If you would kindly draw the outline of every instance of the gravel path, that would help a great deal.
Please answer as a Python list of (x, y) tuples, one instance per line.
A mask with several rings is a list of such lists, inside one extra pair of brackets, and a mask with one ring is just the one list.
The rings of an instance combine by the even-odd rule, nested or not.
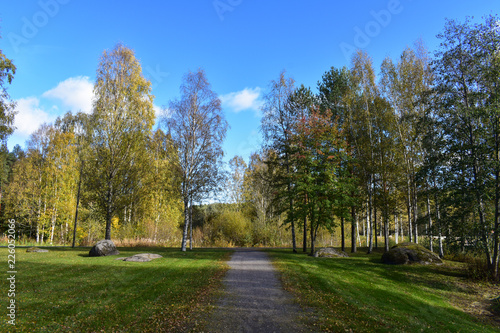
[(283, 290), (274, 268), (265, 252), (253, 249), (238, 249), (228, 263), (231, 268), (224, 279), (225, 294), (218, 302), (207, 328), (209, 332), (308, 332), (304, 325), (298, 322), (298, 317), (302, 312), (299, 306), (293, 303), (293, 297)]

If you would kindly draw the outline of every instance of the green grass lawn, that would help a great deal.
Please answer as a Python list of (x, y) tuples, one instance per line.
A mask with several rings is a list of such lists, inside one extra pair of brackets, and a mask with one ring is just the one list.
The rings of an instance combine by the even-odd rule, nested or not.
[[(154, 248), (120, 248), (120, 258), (146, 252), (162, 254), (163, 258), (144, 263), (116, 261), (116, 257), (87, 258), (89, 248), (48, 248), (50, 253), (26, 253), (26, 248), (16, 248), (16, 329), (6, 324), (8, 281), (2, 277), (0, 284), (0, 314), (3, 310), (0, 332), (148, 332), (202, 330), (227, 268), (225, 263), (232, 251), (215, 249), (197, 249), (183, 253), (176, 249)], [(317, 331), (392, 332), (500, 332), (500, 326), (495, 320), (479, 313), (470, 314), (485, 298), (499, 296), (498, 286), (470, 282), (464, 277), (462, 264), (449, 262), (441, 266), (388, 266), (380, 263), (381, 253), (367, 255), (361, 252), (350, 257), (337, 259), (313, 258), (303, 254), (292, 254), (290, 250), (268, 250), (276, 266), (280, 270), (285, 288), (295, 294), (300, 302), (308, 311)], [(4, 265), (2, 276), (7, 277), (7, 248), (0, 248), (0, 258)]]
[(157, 253), (165, 257), (148, 262), (127, 262), (115, 260), (117, 256), (88, 258), (89, 248), (49, 248), (49, 253), (27, 253), (25, 248), (16, 248), (16, 294), (15, 298), (17, 307), (15, 331), (7, 322), (7, 292), (9, 288), (6, 278), (8, 269), (7, 262), (7, 249), (3, 247), (0, 251), (1, 264), (3, 272), (0, 284), (1, 315), (0, 332), (148, 332), (177, 331), (186, 326), (196, 328), (198, 318), (211, 308), (210, 301), (220, 287), (221, 279), (227, 269), (225, 263), (231, 251), (210, 249), (199, 249), (189, 252), (183, 253), (177, 249), (153, 248), (119, 248), (121, 253), (118, 257), (125, 257), (140, 253)]
[(480, 314), (474, 316), (462, 310), (475, 301), (480, 305), (485, 293), (492, 297), (500, 295), (499, 287), (489, 284), (473, 283), (467, 280), (459, 263), (448, 262), (440, 266), (409, 265), (403, 266), (384, 265), (380, 261), (381, 253), (366, 255), (363, 251), (348, 258), (315, 258), (302, 254), (294, 254), (289, 250), (268, 250), (274, 263), (281, 273), (285, 288), (294, 294), (302, 306), (311, 309), (310, 314), (318, 331), (352, 332), (500, 332), (500, 323), (494, 319)]

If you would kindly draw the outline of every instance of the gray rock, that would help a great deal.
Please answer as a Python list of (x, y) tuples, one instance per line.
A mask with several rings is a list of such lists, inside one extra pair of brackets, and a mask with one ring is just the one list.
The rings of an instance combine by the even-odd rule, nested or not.
[(442, 264), (442, 260), (440, 259), (438, 255), (432, 252), (421, 245), (413, 243), (402, 243), (394, 246), (387, 252), (383, 254), (382, 258), (382, 262), (389, 264), (409, 264), (413, 263), (428, 264)]
[(118, 255), (119, 253), (114, 243), (110, 240), (101, 240), (94, 246), (93, 246), (89, 252), (89, 257), (107, 256), (112, 255)]
[(330, 258), (341, 257), (348, 257), (348, 254), (345, 252), (337, 250), (333, 248), (323, 248), (316, 251), (313, 256), (316, 257), (326, 257)]
[(157, 254), (148, 253), (144, 253), (142, 254), (137, 254), (130, 257), (124, 259), (124, 261), (141, 262), (147, 262), (153, 260), (153, 259), (162, 258), (162, 256)]
[(30, 252), (41, 253), (49, 252), (50, 251), (46, 249), (42, 249), (35, 247), (31, 247), (26, 250), (26, 252)]

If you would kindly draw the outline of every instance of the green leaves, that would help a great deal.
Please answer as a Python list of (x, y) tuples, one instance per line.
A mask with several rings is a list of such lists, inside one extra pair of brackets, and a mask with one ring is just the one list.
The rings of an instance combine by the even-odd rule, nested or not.
[(433, 70), (436, 76), (436, 87), (428, 98), (430, 102), (428, 112), (422, 120), (425, 148), (429, 156), (426, 160), (422, 173), (431, 179), (431, 190), (435, 193), (436, 205), (442, 206), (442, 214), (450, 232), (448, 242), (453, 243), (467, 241), (476, 245), (476, 249), (484, 253), (492, 274), (498, 276), (499, 237), (500, 213), (498, 209), (500, 200), (500, 165), (499, 161), (500, 149), (500, 115), (498, 111), (499, 75), (498, 51), (500, 44), (500, 37), (497, 30), (498, 17), (492, 16), (486, 18), (484, 23), (474, 24), (468, 19), (463, 23), (448, 20), (443, 33), (438, 36), (442, 41), (440, 50), (436, 54)]
[(340, 207), (348, 205), (344, 201), (348, 176), (345, 169), (350, 160), (349, 149), (343, 135), (329, 110), (322, 112), (317, 108), (312, 107), (307, 115), (301, 116), (294, 125), (290, 141), (290, 152), (294, 172), (290, 174), (290, 182), (294, 185), (292, 194), (295, 199), (295, 208), (297, 216), (308, 217), (310, 225), (312, 241), (314, 241), (316, 231), (321, 226), (329, 229), (333, 228), (333, 215)]

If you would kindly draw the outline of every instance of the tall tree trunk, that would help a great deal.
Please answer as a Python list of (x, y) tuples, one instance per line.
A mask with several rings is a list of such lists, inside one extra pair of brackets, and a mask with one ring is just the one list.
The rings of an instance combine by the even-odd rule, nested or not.
[[(44, 243), (45, 231), (45, 223), (46, 222), (42, 223), (41, 241), (42, 245)], [(44, 200), (44, 203), (43, 216), (46, 216), (47, 204), (46, 197)]]
[(439, 254), (440, 258), (444, 258), (443, 242), (442, 229), (442, 222), (440, 216), (440, 210), (437, 196), (437, 192), (435, 195), (436, 211), (436, 215), (439, 231)]
[(500, 136), (498, 133), (499, 130), (498, 125), (500, 119), (496, 118), (495, 121), (496, 126), (495, 127), (495, 158), (496, 162), (495, 171), (495, 207), (493, 239), (493, 243), (494, 245), (492, 262), (493, 266), (493, 275), (494, 279), (499, 279), (499, 262), (500, 240), (500, 234), (499, 236), (500, 228)]
[(357, 252), (357, 247), (356, 245), (358, 233), (358, 224), (356, 211), (354, 206), (352, 206), (351, 209), (351, 250), (352, 254)]
[(413, 239), (412, 214), (411, 193), (411, 187), (410, 185), (411, 181), (409, 176), (408, 175), (407, 186), (407, 201), (408, 221), (408, 230), (409, 230), (408, 234), (409, 238), (409, 242), (411, 242), (414, 240)]
[(368, 219), (368, 204), (366, 204), (365, 215), (364, 223), (362, 223), (362, 233), (363, 237), (367, 237), (367, 233)]
[(187, 196), (184, 196), (184, 224), (182, 241), (181, 246), (181, 251), (184, 252), (186, 251), (186, 245), (188, 236), (189, 218), (189, 200)]
[(417, 224), (418, 218), (418, 204), (417, 197), (416, 186), (414, 186), (413, 199), (413, 209), (414, 215), (413, 213), (414, 221), (414, 239), (416, 244), (418, 244), (418, 222)]
[(385, 252), (388, 252), (389, 250), (389, 223), (388, 214), (386, 213), (382, 215), (384, 215), (384, 222), (383, 220), (384, 228), (384, 248)]
[(77, 223), (78, 219), (79, 207), (80, 198), (81, 188), (82, 175), (83, 167), (83, 163), (82, 161), (81, 165), (79, 178), (77, 194), (77, 199), (76, 203), (75, 216), (74, 222), (73, 235), (72, 248), (75, 248), (76, 238)]
[(369, 199), (367, 196), (366, 203), (365, 220), (363, 225), (365, 241), (367, 247), (368, 247), (369, 241), (369, 220), (370, 212), (369, 207), (370, 207), (369, 203)]
[(368, 227), (368, 249), (367, 253), (369, 254), (372, 253), (373, 249), (373, 223), (372, 219), (373, 199), (372, 187), (373, 183), (373, 176), (371, 173), (369, 178), (368, 199), (368, 215), (367, 220), (368, 224), (367, 229)]
[(107, 198), (106, 217), (106, 222), (105, 239), (107, 240), (111, 240), (111, 232), (112, 216), (113, 212), (112, 207), (112, 198), (113, 186), (111, 182), (111, 180), (108, 184)]
[(428, 230), (430, 251), (434, 252), (433, 251), (433, 233), (432, 228), (433, 228), (431, 212), (430, 201), (429, 195), (427, 195), (427, 204), (428, 222), (429, 223), (428, 225), (429, 229)]
[(38, 244), (40, 241), (40, 230), (39, 226), (41, 221), (41, 196), (38, 200), (38, 212), (37, 216), (36, 233), (36, 243)]
[[(296, 244), (296, 238), (295, 225), (294, 220), (293, 213), (291, 213), (291, 225), (292, 243), (293, 253), (297, 253)], [(293, 199), (290, 198), (290, 205), (291, 211), (293, 208)]]
[[(307, 213), (304, 217), (303, 224), (303, 252), (306, 253), (307, 251)], [(305, 199), (306, 205), (307, 203), (307, 193)]]
[(189, 214), (190, 234), (190, 250), (194, 249), (193, 248), (193, 202), (192, 197), (190, 201)]
[(160, 218), (160, 214), (158, 210), (158, 214), (157, 212), (155, 220), (154, 229), (153, 240), (156, 245), (157, 239), (158, 229), (158, 225)]
[(377, 222), (378, 224), (377, 217), (377, 207), (374, 203), (373, 208), (373, 217), (374, 235), (374, 247), (377, 248), (378, 248), (378, 241)]
[(341, 247), (342, 251), (345, 251), (345, 239), (344, 222), (344, 218), (345, 217), (341, 216)]
[(399, 242), (399, 225), (398, 216), (397, 212), (394, 213), (395, 229), (395, 243), (398, 244)]
[(311, 246), (311, 250), (310, 254), (313, 255), (315, 250), (315, 235), (314, 231), (315, 225), (317, 222), (315, 224), (315, 220), (314, 207), (312, 209), (310, 221), (309, 226), (310, 224), (310, 230)]
[[(293, 212), (293, 199), (291, 193), (291, 184), (289, 180), (287, 188), (289, 195), (289, 206), (291, 226), (292, 242), (293, 252), (297, 254), (296, 243), (296, 239), (295, 226)], [(290, 175), (290, 171), (289, 160), (288, 155), (286, 155), (286, 163), (287, 175)]]
[(405, 229), (402, 221), (400, 218), (400, 233), (401, 241), (404, 242), (405, 236)]
[(52, 214), (51, 221), (51, 227), (50, 240), (50, 244), (53, 245), (53, 241), (55, 228), (57, 216), (57, 209), (54, 210), (56, 211)]
[[(478, 206), (477, 208), (478, 212), (480, 225), (481, 229), (481, 236), (485, 253), (487, 258), (488, 265), (492, 273), (493, 271), (493, 264), (492, 255), (489, 247), (488, 246), (488, 234), (490, 230), (487, 225), (484, 210), (484, 206), (483, 195), (476, 188), (475, 193)], [(475, 156), (475, 150), (473, 147), (472, 151), (473, 161), (473, 179), (475, 187), (479, 186), (479, 169), (477, 159)], [(470, 133), (472, 145), (475, 144)]]
[(307, 251), (307, 216), (304, 216), (303, 223), (303, 252), (306, 253)]

